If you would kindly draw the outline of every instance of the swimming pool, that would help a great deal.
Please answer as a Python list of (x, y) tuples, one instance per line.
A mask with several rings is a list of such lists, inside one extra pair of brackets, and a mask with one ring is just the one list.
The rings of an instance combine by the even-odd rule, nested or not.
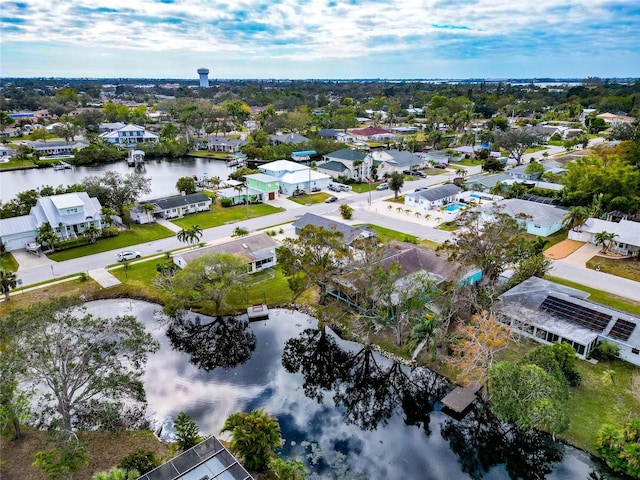
[(444, 206), (443, 209), (449, 212), (453, 212), (463, 208), (466, 206), (464, 204), (456, 203), (451, 203)]

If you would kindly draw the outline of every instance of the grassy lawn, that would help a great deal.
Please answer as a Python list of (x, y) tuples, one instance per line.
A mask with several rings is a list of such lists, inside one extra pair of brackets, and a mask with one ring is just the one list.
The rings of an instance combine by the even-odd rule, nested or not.
[(180, 219), (172, 220), (173, 223), (182, 228), (188, 228), (194, 225), (199, 225), (200, 228), (204, 229), (218, 226), (233, 222), (244, 220), (248, 218), (254, 218), (284, 211), (284, 209), (265, 204), (253, 204), (249, 205), (248, 210), (246, 205), (239, 205), (226, 208), (220, 206), (219, 202), (215, 202), (211, 207), (210, 211), (192, 214)]
[(14, 271), (18, 271), (18, 264), (17, 262), (11, 253), (7, 252), (0, 255), (0, 268), (7, 270)]
[(294, 197), (287, 198), (292, 201), (302, 205), (323, 203), (325, 200), (331, 196), (330, 194), (319, 192), (321, 193), (313, 193), (310, 195), (306, 194)]
[[(545, 250), (562, 241), (566, 240), (568, 236), (568, 229), (563, 229), (553, 234), (543, 238), (549, 242), (545, 246)], [(537, 236), (532, 234), (524, 233), (523, 236), (529, 240), (533, 241), (536, 240)]]
[(640, 262), (636, 259), (618, 259), (595, 256), (586, 262), (587, 267), (594, 269), (599, 266), (601, 272), (608, 273), (620, 277), (640, 282)]
[[(595, 454), (594, 444), (600, 427), (605, 423), (610, 423), (618, 426), (622, 426), (628, 415), (640, 412), (640, 400), (632, 396), (630, 391), (632, 375), (638, 372), (638, 368), (628, 363), (621, 361), (601, 361), (595, 365), (582, 360), (578, 365), (578, 369), (582, 377), (581, 385), (572, 391), (568, 403), (568, 409), (571, 421), (569, 430), (563, 433), (560, 437), (572, 444)], [(606, 381), (605, 370), (614, 370), (616, 388)]]
[(457, 224), (456, 221), (451, 221), (453, 222), (448, 222), (444, 223), (439, 226), (439, 229), (445, 231), (449, 231), (449, 232), (458, 230), (460, 228)]
[(222, 159), (226, 159), (229, 155), (230, 154), (220, 152), (202, 151), (193, 151), (188, 154), (190, 156), (207, 158)]
[(410, 234), (406, 234), (401, 232), (390, 229), (376, 225), (369, 225), (377, 234), (379, 239), (383, 242), (388, 242), (391, 240), (403, 241), (407, 241), (413, 243), (418, 243), (418, 237)]
[(482, 161), (474, 159), (475, 158), (464, 158), (458, 161), (454, 162), (453, 162), (449, 165), (454, 166), (474, 166), (481, 165)]
[(589, 300), (609, 306), (613, 308), (628, 312), (634, 315), (640, 315), (640, 301), (634, 301), (598, 290), (556, 277), (547, 275), (545, 278), (551, 281), (574, 288), (590, 293)]
[(0, 170), (3, 169), (23, 167), (34, 167), (35, 163), (31, 160), (21, 160), (13, 159), (8, 162), (4, 163), (0, 163)]
[(383, 183), (383, 181), (376, 181), (378, 182), (373, 182), (370, 184), (365, 183), (361, 183), (351, 184), (352, 191), (355, 193), (364, 193), (369, 192), (369, 188), (371, 191), (375, 191), (375, 187), (381, 183)]
[(175, 235), (172, 231), (158, 224), (137, 225), (133, 224), (128, 230), (123, 231), (117, 236), (99, 240), (95, 244), (82, 246), (51, 254), (49, 258), (55, 261), (62, 261), (102, 252), (128, 247), (135, 245), (169, 237)]

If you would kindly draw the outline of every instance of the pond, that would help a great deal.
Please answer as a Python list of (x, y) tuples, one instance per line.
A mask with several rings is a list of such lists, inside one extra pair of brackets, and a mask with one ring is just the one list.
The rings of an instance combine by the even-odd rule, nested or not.
[(145, 380), (149, 416), (164, 426), (162, 435), (170, 435), (172, 418), (182, 409), (196, 420), (202, 433), (218, 435), (227, 416), (235, 412), (263, 408), (278, 417), (285, 442), (281, 455), (303, 460), (314, 478), (397, 479), (586, 479), (596, 467), (587, 453), (552, 441), (548, 435), (525, 437), (514, 434), (495, 420), (480, 403), (460, 422), (443, 413), (439, 401), (452, 387), (445, 379), (425, 369), (412, 369), (395, 364), (362, 345), (340, 339), (328, 328), (318, 330), (316, 320), (302, 313), (282, 309), (272, 310), (269, 320), (249, 323), (242, 319), (218, 320), (194, 317), (168, 327), (157, 305), (133, 300), (107, 300), (87, 303), (89, 312), (101, 317), (115, 313), (136, 315), (161, 343), (161, 348), (148, 362)]
[[(52, 168), (45, 168), (9, 171), (0, 171), (0, 201), (7, 202), (14, 198), (18, 193), (31, 189), (36, 189), (45, 185), (56, 187), (79, 183), (86, 177), (92, 175), (99, 176), (108, 171), (116, 171), (121, 174), (138, 171), (128, 166), (125, 160), (116, 163), (82, 166), (57, 171)], [(194, 157), (182, 157), (174, 159), (148, 159), (145, 163), (145, 168), (139, 172), (145, 176), (151, 178), (151, 193), (144, 197), (149, 199), (164, 196), (178, 194), (175, 187), (177, 179), (184, 176), (211, 177), (219, 176), (224, 181), (235, 168), (227, 166), (225, 161)]]

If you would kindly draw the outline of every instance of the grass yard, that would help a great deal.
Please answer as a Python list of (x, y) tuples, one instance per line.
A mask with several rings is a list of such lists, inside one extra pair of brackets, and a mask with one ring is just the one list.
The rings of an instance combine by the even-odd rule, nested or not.
[(0, 255), (0, 268), (14, 272), (18, 270), (18, 263), (10, 252), (5, 252)]
[[(573, 444), (595, 454), (595, 443), (599, 429), (605, 423), (610, 423), (621, 427), (630, 414), (638, 414), (640, 410), (640, 399), (633, 397), (631, 393), (631, 380), (634, 373), (638, 374), (638, 368), (631, 364), (621, 361), (601, 361), (595, 365), (585, 361), (580, 361), (577, 367), (582, 377), (582, 382), (580, 386), (572, 390), (568, 403), (568, 409), (571, 421), (569, 429), (559, 437)], [(607, 370), (614, 370), (615, 388), (605, 374)]]
[(182, 228), (189, 228), (194, 225), (198, 225), (200, 228), (205, 229), (222, 225), (233, 222), (244, 220), (248, 218), (254, 218), (284, 211), (284, 209), (265, 204), (250, 204), (247, 209), (247, 205), (238, 205), (225, 208), (220, 206), (219, 202), (215, 202), (208, 212), (202, 212), (188, 215), (180, 219), (172, 220), (173, 223)]
[[(543, 238), (548, 242), (545, 246), (545, 250), (546, 250), (555, 245), (567, 239), (568, 235), (568, 229), (563, 229), (555, 233)], [(534, 241), (538, 236), (526, 233), (522, 235), (529, 240)]]
[(613, 308), (628, 312), (634, 315), (640, 315), (640, 301), (634, 301), (598, 290), (556, 277), (547, 275), (545, 278), (551, 281), (574, 288), (590, 293), (589, 300), (609, 306)]
[(230, 154), (218, 152), (204, 151), (193, 151), (188, 153), (189, 156), (205, 158), (222, 159), (226, 159), (229, 155)]
[(598, 256), (593, 256), (586, 264), (588, 268), (595, 269), (598, 265), (601, 272), (608, 273), (620, 277), (640, 282), (640, 261), (636, 259), (617, 259)]
[[(94, 474), (101, 471), (108, 470), (119, 463), (124, 456), (139, 449), (151, 450), (163, 461), (167, 461), (170, 444), (158, 440), (151, 431), (114, 431), (110, 432), (87, 431), (78, 433), (80, 440), (89, 442), (89, 465), (75, 474), (73, 478), (84, 479), (93, 478)], [(24, 428), (24, 437), (18, 441), (11, 441), (4, 435), (0, 440), (0, 461), (0, 477), (10, 479), (35, 480), (45, 480), (49, 478), (38, 468), (31, 466), (36, 452), (48, 448), (46, 444), (46, 432)]]
[(49, 258), (55, 261), (62, 261), (107, 251), (129, 247), (139, 244), (173, 236), (173, 232), (165, 227), (155, 223), (153, 224), (140, 225), (134, 224), (127, 230), (123, 231), (117, 236), (99, 240), (94, 244), (77, 247), (51, 254)]
[(302, 195), (293, 197), (288, 197), (288, 199), (294, 202), (302, 205), (323, 203), (323, 202), (332, 195), (325, 193), (321, 192), (319, 193), (313, 193), (309, 195), (307, 194)]
[(383, 242), (388, 242), (391, 240), (401, 241), (413, 243), (418, 243), (418, 237), (410, 234), (406, 234), (401, 232), (390, 229), (376, 225), (369, 225), (377, 234), (379, 239)]
[(382, 179), (381, 181), (373, 182), (370, 184), (364, 183), (360, 183), (352, 184), (350, 185), (354, 193), (366, 193), (370, 191), (375, 191), (376, 186), (383, 182)]
[(25, 160), (13, 159), (8, 162), (2, 163), (0, 163), (0, 170), (5, 169), (13, 168), (28, 167), (35, 167), (35, 163), (31, 160)]

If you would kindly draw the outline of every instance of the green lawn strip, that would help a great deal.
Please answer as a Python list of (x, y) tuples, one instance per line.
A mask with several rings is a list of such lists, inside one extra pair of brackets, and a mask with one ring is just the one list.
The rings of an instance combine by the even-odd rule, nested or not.
[(371, 184), (363, 183), (359, 183), (351, 184), (350, 186), (353, 192), (356, 193), (366, 193), (370, 191), (375, 191), (375, 187), (381, 183), (383, 183), (382, 179), (381, 181), (373, 182)]
[(458, 230), (460, 228), (455, 221), (450, 222), (444, 223), (439, 226), (439, 229), (445, 231), (449, 231), (449, 232)]
[(454, 167), (459, 165), (464, 166), (474, 166), (481, 165), (483, 161), (472, 159), (474, 158), (466, 158), (450, 163), (450, 166), (454, 166)]
[(0, 255), (0, 268), (11, 271), (17, 271), (19, 265), (18, 263), (10, 252), (5, 252)]
[(313, 193), (310, 195), (306, 194), (294, 197), (289, 197), (288, 199), (294, 202), (302, 205), (323, 203), (323, 202), (332, 195), (325, 193)]
[(13, 159), (8, 162), (4, 163), (0, 163), (0, 170), (5, 169), (25, 167), (34, 167), (35, 163), (31, 160), (25, 160)]
[(573, 282), (556, 277), (547, 275), (545, 278), (551, 281), (574, 288), (590, 293), (589, 300), (620, 310), (636, 315), (640, 315), (640, 302), (638, 302), (614, 295)]
[(368, 224), (377, 234), (379, 239), (384, 242), (387, 242), (391, 240), (404, 241), (408, 241), (414, 243), (418, 243), (418, 237), (413, 235), (404, 233), (376, 225)]
[(222, 159), (226, 159), (229, 155), (230, 154), (225, 153), (206, 151), (193, 151), (188, 154), (190, 156), (206, 158)]
[(132, 225), (130, 229), (120, 232), (118, 236), (99, 240), (94, 244), (77, 247), (51, 254), (49, 258), (55, 261), (63, 261), (102, 252), (128, 247), (139, 244), (145, 243), (175, 235), (172, 231), (163, 226), (155, 224), (137, 225)]
[(633, 259), (617, 259), (598, 256), (595, 256), (588, 260), (586, 264), (587, 268), (595, 269), (598, 265), (600, 269), (599, 271), (635, 281), (640, 282), (640, 261)]
[[(578, 447), (595, 454), (595, 442), (600, 428), (605, 422), (621, 427), (629, 414), (640, 412), (640, 401), (632, 396), (630, 392), (631, 378), (638, 368), (629, 363), (621, 361), (602, 361), (594, 365), (585, 361), (580, 361), (577, 366), (583, 380), (578, 388), (572, 389), (568, 403), (568, 410), (570, 418), (570, 428), (559, 437)], [(615, 371), (615, 388), (605, 381), (605, 369)]]
[(173, 223), (182, 228), (187, 229), (196, 224), (203, 229), (219, 226), (229, 223), (272, 214), (284, 211), (284, 209), (265, 204), (253, 204), (249, 205), (248, 210), (246, 205), (239, 205), (225, 208), (220, 206), (217, 201), (208, 212), (202, 212), (188, 215), (180, 219), (172, 220)]
[[(563, 229), (555, 233), (546, 237), (543, 237), (547, 242), (544, 248), (546, 250), (558, 243), (567, 239), (568, 233), (568, 229)], [(532, 234), (527, 233), (523, 233), (523, 237), (527, 238), (529, 240), (534, 241), (539, 237)]]
[(293, 223), (293, 221), (286, 221), (288, 222), (284, 222), (266, 227), (258, 229), (257, 231), (263, 231), (276, 230), (276, 231), (280, 229), (280, 227), (285, 225), (289, 225)]

